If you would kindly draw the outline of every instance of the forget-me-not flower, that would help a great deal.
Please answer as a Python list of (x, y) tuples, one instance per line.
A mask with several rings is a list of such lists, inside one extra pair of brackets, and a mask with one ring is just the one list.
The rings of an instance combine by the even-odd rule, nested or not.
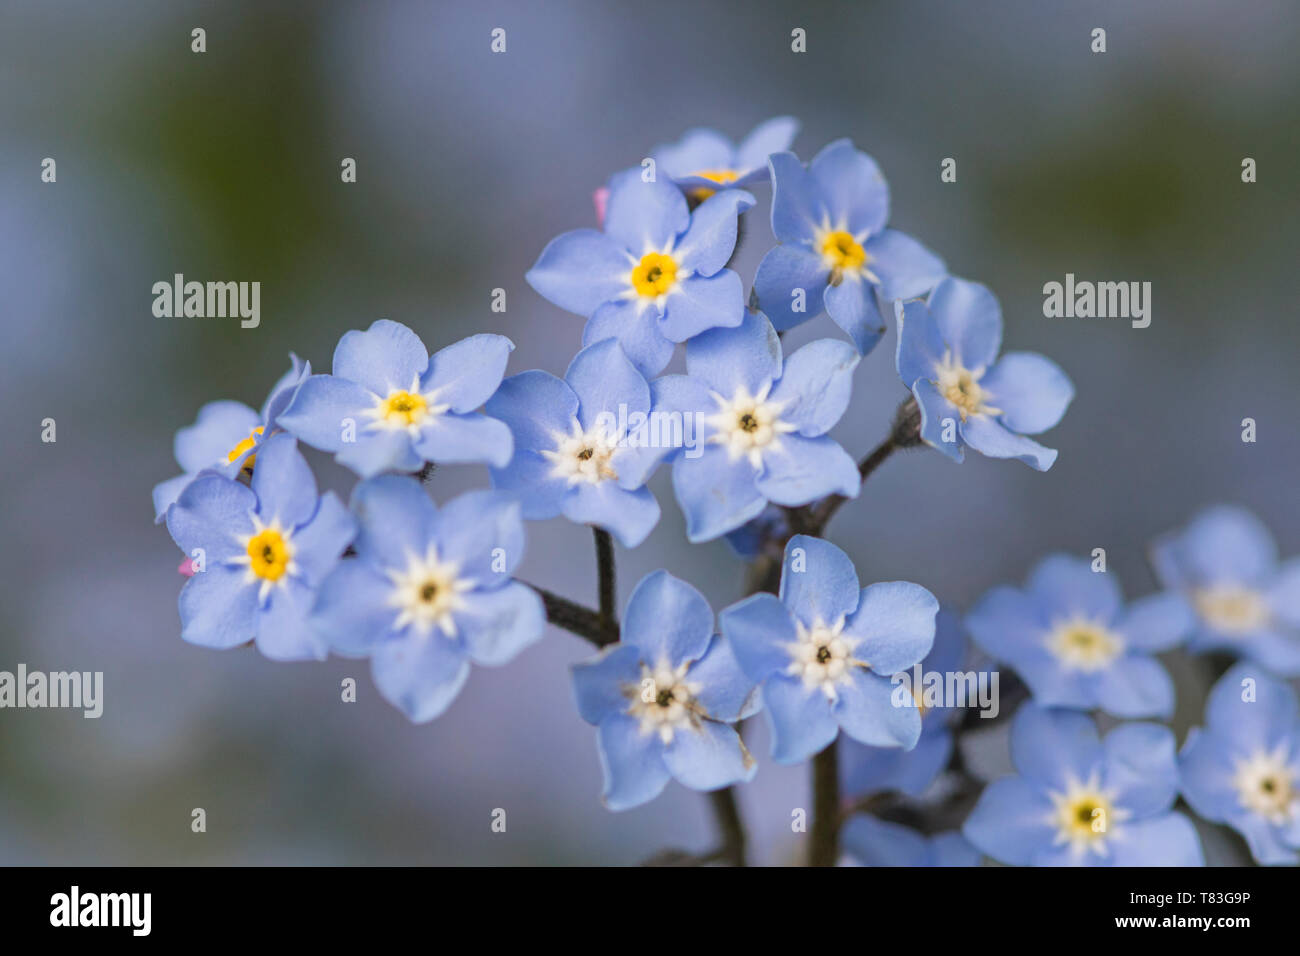
[(767, 160), (771, 154), (789, 149), (799, 129), (799, 122), (792, 117), (776, 117), (759, 124), (737, 145), (716, 130), (701, 128), (689, 130), (678, 142), (658, 147), (651, 153), (659, 173), (665, 174), (691, 196), (703, 200), (721, 189), (743, 187), (767, 180), (769, 174)]
[(1085, 709), (1099, 708), (1117, 717), (1131, 718), (1171, 715), (1174, 703), (1174, 686), (1163, 665), (1152, 656), (1184, 641), (1193, 623), (1185, 603), (1178, 596), (1160, 592), (1125, 605), (1119, 584), (1111, 571), (1094, 571), (1087, 560), (1060, 554), (1047, 557), (1032, 572), (1024, 590), (1002, 586), (987, 592), (967, 616), (966, 625), (975, 643), (991, 656), (1012, 666), (1024, 679), (1037, 701), (1046, 706)]
[(1206, 707), (1206, 726), (1190, 731), (1180, 755), (1182, 793), (1196, 813), (1208, 821), (1230, 825), (1246, 839), (1253, 857), (1262, 865), (1293, 864), (1300, 861), (1300, 716), (1295, 691), (1285, 683), (1271, 678), (1251, 665), (1239, 664), (1227, 672), (1212, 688)]
[(304, 381), (289, 407), (279, 418), (279, 425), (315, 448), (335, 453), (336, 460), (365, 478), (387, 471), (415, 472), (427, 461), (439, 464), (476, 463), (504, 466), (512, 455), (512, 436), (505, 424), (476, 412), (500, 385), (513, 344), (501, 335), (476, 334), (430, 355), (418, 336), (404, 324), (380, 319), (364, 331), (351, 330), (341, 338), (334, 353), (332, 375), (313, 375)]
[(1026, 437), (1049, 429), (1059, 422), (1075, 393), (1071, 382), (1056, 364), (1036, 353), (1014, 352), (998, 357), (1003, 330), (999, 302), (985, 286), (951, 277), (938, 284), (926, 301), (911, 301), (895, 307), (900, 327), (895, 365), (905, 385), (911, 390), (922, 412), (921, 437), (928, 444), (960, 463), (967, 446), (989, 457), (1018, 459), (1044, 472), (1054, 463), (1058, 453)]
[(613, 811), (643, 804), (660, 794), (670, 777), (695, 790), (713, 790), (753, 778), (757, 766), (732, 724), (752, 714), (758, 707), (754, 684), (741, 671), (726, 640), (714, 633), (714, 615), (704, 597), (692, 586), (663, 571), (652, 572), (638, 584), (628, 603), (620, 642), (603, 650), (594, 660), (573, 666), (575, 694), (581, 717), (598, 728), (597, 739), (604, 779), (603, 801)]
[(470, 491), (437, 508), (417, 479), (403, 475), (384, 475), (359, 483), (350, 502), (361, 526), (355, 543), (356, 557), (342, 561), (322, 585), (314, 619), (332, 649), (347, 656), (370, 656), (373, 677), (382, 695), (416, 723), (434, 719), (450, 705), (468, 676), (471, 662), (491, 666), (504, 664), (544, 635), (545, 615), (537, 592), (510, 577), (524, 553), (524, 530), (519, 503), (503, 492)]
[(1254, 515), (1242, 507), (1223, 505), (1203, 510), (1182, 532), (1166, 535), (1152, 545), (1152, 562), (1163, 585), (1186, 596), (1196, 615), (1198, 623), (1188, 647), (1193, 652), (1224, 651), (1246, 658), (1283, 677), (1300, 676), (1300, 556), (1279, 564), (1277, 547), (1266, 526)]
[(1170, 811), (1179, 790), (1174, 735), (1165, 727), (1147, 723), (1123, 723), (1101, 739), (1091, 718), (1078, 712), (1047, 709), (1027, 701), (1016, 714), (1011, 729), (1011, 756), (1018, 774), (999, 778), (987, 786), (962, 828), (963, 835), (984, 854), (1006, 864), (1045, 866), (1203, 866), (1203, 854), (1194, 826), (1184, 815)]
[(769, 502), (789, 506), (803, 505), (833, 493), (855, 498), (861, 483), (856, 465), (843, 448), (826, 434), (847, 409), (858, 354), (845, 342), (828, 339), (808, 343), (784, 361), (778, 336), (765, 315), (754, 311), (738, 328), (712, 330), (692, 340), (686, 347), (686, 375), (662, 376), (651, 385), (657, 407), (680, 414), (693, 428), (699, 447), (689, 454), (682, 450), (673, 457), (673, 481), (676, 497), (686, 517), (688, 538), (693, 542), (711, 540), (756, 518)]
[(957, 831), (946, 831), (927, 836), (903, 825), (885, 821), (869, 815), (859, 814), (851, 818), (843, 827), (841, 839), (846, 854), (859, 865), (893, 867), (969, 867), (979, 865), (982, 854)]
[(215, 473), (202, 474), (187, 487), (167, 513), (167, 527), (178, 546), (191, 558), (194, 572), (181, 591), (179, 603), (183, 639), (202, 646), (225, 649), (255, 641), (259, 650), (270, 659), (324, 659), (327, 650), (308, 620), (319, 585), (339, 559), (356, 532), (356, 522), (333, 493), (318, 496), (315, 478), (292, 437), (281, 432), (259, 445), (250, 486)]
[(156, 524), (162, 522), (168, 509), (191, 482), (202, 472), (209, 471), (234, 479), (242, 472), (251, 476), (255, 461), (257, 447), (275, 433), (276, 418), (288, 406), (301, 382), (310, 374), (310, 365), (291, 353), (291, 367), (272, 388), (260, 411), (255, 411), (242, 403), (228, 400), (211, 402), (201, 408), (194, 424), (178, 431), (174, 440), (174, 455), (184, 474), (155, 485), (153, 492)]
[(650, 387), (615, 339), (605, 339), (580, 351), (571, 363), (563, 380), (537, 369), (507, 378), (485, 407), (486, 413), (508, 424), (514, 436), (515, 453), (508, 466), (491, 470), (493, 486), (519, 495), (525, 519), (536, 520), (563, 515), (576, 522), (595, 525), (613, 532), (627, 548), (640, 544), (659, 520), (660, 506), (644, 484), (660, 459), (682, 443), (682, 435), (664, 434), (661, 417), (653, 415)]
[(876, 583), (860, 589), (856, 571), (846, 553), (823, 539), (797, 534), (787, 543), (779, 595), (758, 593), (722, 611), (719, 624), (748, 678), (761, 685), (764, 707), (773, 735), (773, 758), (782, 763), (799, 763), (831, 744), (841, 727), (850, 737), (872, 746), (915, 747), (921, 732), (920, 712), (912, 698), (895, 702), (890, 676), (910, 668), (928, 653), (934, 639), (938, 602), (926, 588), (907, 582)]
[(889, 301), (921, 295), (934, 287), (947, 272), (944, 262), (915, 240), (886, 226), (890, 204), (888, 187), (875, 161), (844, 138), (825, 147), (806, 168), (792, 152), (779, 152), (769, 158), (773, 185), (772, 228), (778, 243), (760, 263), (754, 285), (760, 305), (780, 331), (791, 329), (825, 311), (852, 339), (861, 354), (869, 353), (886, 329), (878, 299)]
[(741, 189), (727, 189), (709, 198), (692, 212), (683, 193), (671, 183), (657, 179), (645, 182), (638, 167), (616, 175), (611, 181), (602, 231), (582, 229), (562, 234), (549, 243), (525, 278), (539, 293), (559, 307), (589, 318), (582, 337), (585, 346), (609, 337), (617, 338), (634, 364), (648, 377), (660, 373), (670, 360), (675, 346), (710, 328), (737, 326), (745, 313), (741, 277), (725, 267), (736, 245), (739, 215), (754, 204), (754, 197)]

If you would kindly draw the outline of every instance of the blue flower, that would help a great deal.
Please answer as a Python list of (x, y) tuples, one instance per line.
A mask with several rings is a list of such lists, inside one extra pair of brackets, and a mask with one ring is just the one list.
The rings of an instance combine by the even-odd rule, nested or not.
[(1282, 677), (1300, 676), (1300, 557), (1279, 564), (1276, 544), (1266, 527), (1251, 513), (1242, 507), (1221, 505), (1201, 511), (1183, 532), (1165, 535), (1152, 546), (1152, 562), (1163, 585), (1186, 596), (1196, 615), (1197, 625), (1188, 647), (1192, 652), (1223, 651), (1251, 660)]
[(274, 659), (324, 659), (325, 645), (308, 621), (319, 584), (332, 569), (356, 532), (355, 521), (332, 492), (318, 497), (316, 481), (292, 437), (281, 432), (260, 445), (250, 487), (218, 474), (201, 474), (183, 492), (167, 513), (167, 527), (177, 545), (192, 559), (195, 572), (182, 589), (179, 600), (183, 640), (223, 650), (253, 641), (264, 655)]
[(1117, 717), (1130, 718), (1172, 715), (1175, 689), (1166, 670), (1152, 655), (1171, 648), (1184, 640), (1193, 623), (1185, 603), (1175, 595), (1157, 594), (1135, 601), (1125, 608), (1119, 584), (1110, 572), (1094, 572), (1088, 561), (1058, 553), (1039, 562), (1023, 591), (1004, 586), (989, 591), (969, 614), (965, 623), (976, 644), (991, 656), (1012, 666), (1024, 679), (1037, 701), (1046, 706), (1086, 709), (1099, 708)]
[(1255, 671), (1248, 665), (1236, 665), (1213, 686), (1206, 707), (1206, 728), (1192, 728), (1184, 744), (1179, 762), (1183, 795), (1194, 811), (1208, 821), (1227, 824), (1244, 836), (1253, 857), (1263, 865), (1300, 863), (1300, 714), (1294, 689)]
[(276, 418), (289, 404), (301, 383), (310, 373), (310, 363), (301, 361), (291, 353), (291, 367), (273, 387), (259, 413), (238, 401), (215, 401), (202, 406), (194, 424), (178, 431), (174, 440), (174, 455), (184, 474), (155, 485), (153, 492), (155, 523), (162, 523), (168, 509), (201, 472), (211, 472), (235, 479), (241, 472), (251, 475), (258, 446), (274, 434)]
[[(841, 739), (839, 764), (842, 791), (849, 796), (858, 797), (892, 791), (915, 797), (924, 793), (948, 764), (953, 751), (953, 724), (965, 711), (953, 701), (939, 696), (935, 684), (916, 683), (913, 673), (908, 673), (905, 686), (896, 678), (895, 694), (901, 687), (913, 695), (921, 718), (921, 734), (914, 748), (907, 750), (891, 747), (866, 746), (850, 739)], [(967, 640), (956, 615), (948, 608), (941, 608), (936, 616), (934, 645), (919, 665), (923, 675), (937, 674), (946, 681), (947, 675), (965, 671), (968, 654)], [(966, 704), (973, 707), (978, 700), (971, 696)], [(977, 688), (973, 686), (968, 689), (973, 695)]]
[(1164, 727), (1145, 723), (1123, 724), (1099, 739), (1093, 720), (1080, 713), (1042, 708), (1031, 702), (1023, 705), (1012, 723), (1011, 755), (1018, 774), (997, 779), (986, 788), (962, 828), (963, 835), (986, 855), (1010, 865), (1061, 866), (1200, 866), (1204, 863), (1199, 839), (1189, 819), (1170, 810), (1177, 795), (1178, 777), (1173, 733)]
[(436, 508), (416, 478), (387, 474), (357, 484), (350, 503), (360, 523), (355, 559), (343, 560), (321, 586), (314, 620), (333, 650), (347, 656), (370, 656), (374, 680), (382, 695), (416, 723), (434, 719), (450, 705), (468, 676), (470, 662), (491, 666), (504, 664), (544, 635), (545, 614), (538, 594), (510, 576), (523, 555), (524, 531), (519, 504), (505, 493), (473, 490)]
[(844, 139), (826, 146), (806, 169), (792, 152), (781, 152), (769, 157), (773, 185), (772, 228), (779, 245), (766, 254), (758, 269), (754, 286), (759, 302), (778, 330), (786, 331), (825, 311), (852, 339), (862, 355), (870, 351), (886, 329), (877, 297), (889, 301), (921, 295), (933, 287), (947, 272), (944, 262), (915, 240), (896, 230), (886, 229), (890, 204), (888, 187), (875, 161)]
[(644, 483), (662, 458), (673, 450), (671, 430), (652, 406), (650, 386), (614, 339), (607, 339), (583, 349), (573, 360), (563, 380), (541, 370), (528, 371), (505, 380), (484, 410), (510, 427), (515, 439), (515, 454), (508, 466), (491, 470), (493, 486), (519, 495), (526, 520), (548, 519), (562, 514), (574, 521), (611, 530), (627, 548), (643, 542), (660, 517), (660, 507)]
[(686, 518), (688, 538), (693, 542), (709, 540), (740, 527), (763, 511), (768, 502), (790, 506), (802, 505), (833, 493), (855, 498), (861, 485), (856, 463), (826, 434), (847, 409), (858, 354), (845, 342), (827, 339), (806, 344), (783, 363), (781, 344), (769, 320), (761, 313), (748, 313), (740, 328), (712, 330), (692, 340), (686, 348), (687, 375), (666, 375), (651, 384), (656, 406), (682, 415), (685, 433), (695, 437), (694, 447), (684, 448), (674, 456), (673, 479), (675, 494)]
[(799, 129), (799, 122), (791, 117), (776, 117), (761, 123), (737, 146), (719, 132), (711, 129), (694, 129), (689, 131), (676, 143), (658, 147), (651, 153), (659, 172), (665, 174), (693, 197), (704, 199), (720, 189), (741, 187), (768, 180), (768, 156), (789, 149)]
[(915, 300), (896, 307), (900, 327), (895, 365), (905, 385), (912, 390), (922, 414), (921, 437), (925, 442), (960, 463), (968, 446), (988, 457), (1020, 459), (1041, 472), (1051, 467), (1058, 453), (1023, 436), (1045, 431), (1059, 422), (1075, 393), (1071, 382), (1055, 363), (1036, 353), (1010, 352), (998, 360), (1003, 325), (998, 301), (986, 287), (952, 277), (940, 283), (925, 302)]
[(430, 355), (417, 335), (403, 324), (379, 319), (366, 331), (350, 331), (341, 338), (333, 356), (333, 374), (307, 377), (286, 411), (279, 418), (279, 425), (313, 447), (335, 453), (336, 460), (365, 478), (387, 471), (415, 472), (428, 460), (439, 464), (476, 463), (504, 466), (512, 455), (512, 438), (505, 424), (476, 413), (500, 384), (513, 343), (501, 335), (477, 334)]
[(639, 582), (628, 603), (620, 642), (572, 669), (579, 715), (598, 728), (597, 738), (604, 778), (603, 801), (613, 811), (643, 804), (660, 794), (670, 777), (695, 790), (714, 790), (753, 778), (757, 766), (732, 725), (758, 709), (754, 686), (741, 671), (726, 640), (714, 634), (714, 615), (705, 598), (694, 588), (664, 571), (655, 571)]
[(738, 326), (744, 314), (743, 286), (738, 275), (725, 267), (735, 248), (739, 215), (754, 204), (754, 197), (744, 190), (728, 189), (711, 197), (692, 212), (679, 188), (660, 180), (643, 182), (640, 168), (617, 174), (611, 181), (603, 232), (587, 228), (562, 234), (549, 243), (525, 278), (536, 291), (559, 307), (589, 318), (582, 337), (585, 346), (610, 337), (617, 338), (634, 364), (648, 377), (659, 373), (670, 361), (674, 346), (710, 328)]
[(764, 705), (773, 734), (773, 758), (782, 763), (799, 763), (830, 745), (841, 728), (857, 741), (874, 746), (915, 747), (921, 732), (921, 717), (913, 699), (895, 702), (890, 677), (910, 667), (923, 658), (933, 644), (938, 603), (927, 589), (907, 582), (876, 583), (861, 589), (852, 563), (843, 551), (823, 539), (798, 534), (787, 543), (779, 596), (757, 593), (720, 613), (721, 632), (731, 641), (737, 659), (748, 677), (761, 685)]
[(944, 831), (928, 837), (905, 826), (881, 820), (868, 815), (856, 815), (846, 823), (842, 830), (841, 839), (845, 852), (861, 865), (892, 867), (971, 867), (980, 865), (981, 855), (958, 831)]
[(746, 560), (752, 560), (759, 556), (765, 543), (774, 540), (785, 540), (790, 534), (787, 515), (784, 509), (779, 506), (769, 504), (754, 518), (734, 530), (727, 533), (724, 538), (737, 556)]

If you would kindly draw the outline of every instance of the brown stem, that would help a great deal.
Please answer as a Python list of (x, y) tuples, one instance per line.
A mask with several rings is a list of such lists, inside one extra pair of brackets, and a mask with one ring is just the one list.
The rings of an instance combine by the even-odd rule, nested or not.
[(608, 531), (600, 528), (593, 528), (597, 560), (599, 600), (600, 615), (609, 627), (617, 629), (616, 594), (616, 568), (612, 540)]
[(548, 622), (586, 639), (599, 648), (618, 642), (620, 636), (617, 624), (608, 620), (600, 613), (540, 587), (530, 585), (542, 598)]
[(838, 750), (834, 741), (813, 758), (811, 772), (813, 795), (813, 814), (809, 855), (809, 865), (818, 867), (835, 866), (839, 853), (839, 836), (841, 820), (839, 801)]

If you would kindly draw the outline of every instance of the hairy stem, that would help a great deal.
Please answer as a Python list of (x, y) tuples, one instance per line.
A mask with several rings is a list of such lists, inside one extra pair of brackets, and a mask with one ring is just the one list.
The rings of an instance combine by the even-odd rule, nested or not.
[(835, 866), (839, 853), (839, 835), (841, 823), (838, 770), (838, 750), (834, 741), (813, 758), (811, 766), (811, 778), (813, 794), (813, 814), (809, 852), (809, 866)]
[(599, 648), (618, 642), (620, 636), (617, 624), (598, 612), (540, 587), (530, 585), (542, 598), (548, 622), (586, 639)]
[(593, 528), (597, 560), (600, 615), (609, 627), (617, 629), (616, 594), (616, 575), (614, 551), (611, 537), (608, 531), (600, 528)]

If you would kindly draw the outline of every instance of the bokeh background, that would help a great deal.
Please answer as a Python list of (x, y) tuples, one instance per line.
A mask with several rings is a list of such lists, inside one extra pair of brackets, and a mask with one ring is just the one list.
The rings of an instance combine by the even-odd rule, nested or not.
[[(1047, 440), (1061, 455), (1050, 473), (973, 456), (960, 467), (925, 449), (891, 460), (830, 528), (867, 580), (914, 579), (961, 608), (995, 584), (1019, 580), (1044, 552), (1104, 548), (1130, 597), (1153, 588), (1144, 545), (1209, 502), (1240, 501), (1272, 525), (1285, 555), (1300, 551), (1296, 248), (1300, 248), (1298, 7), (1287, 0), (1126, 2), (632, 3), (19, 2), (0, 9), (0, 435), (0, 668), (103, 670), (107, 687), (102, 719), (65, 711), (0, 711), (0, 863), (630, 863), (666, 846), (704, 849), (712, 833), (707, 800), (674, 784), (652, 805), (619, 815), (601, 809), (594, 732), (574, 713), (566, 667), (589, 653), (582, 641), (558, 630), (503, 669), (477, 669), (447, 715), (415, 727), (376, 694), (363, 661), (275, 665), (250, 650), (214, 653), (179, 640), (177, 550), (151, 516), (150, 487), (175, 473), (171, 437), (208, 399), (237, 398), (257, 407), (294, 350), (325, 372), (338, 336), (383, 316), (411, 324), (434, 350), (475, 331), (501, 331), (517, 343), (510, 369), (564, 370), (583, 325), (532, 293), (522, 276), (552, 235), (593, 222), (591, 190), (656, 146), (702, 124), (738, 137), (772, 114), (801, 117), (800, 156), (844, 135), (875, 155), (893, 186), (893, 223), (942, 253), (954, 273), (987, 283), (1002, 298), (1008, 347), (1045, 352), (1073, 376), (1079, 396)], [(644, 546), (619, 554), (621, 594), (657, 566), (697, 582), (718, 609), (741, 595), (742, 567), (722, 542), (690, 548), (665, 473), (654, 480), (665, 518)], [(762, 768), (741, 796), (762, 863), (791, 860), (790, 808), (807, 805), (805, 770), (772, 764), (760, 719), (750, 736)], [(1152, 324), (1042, 317), (1042, 284), (1067, 274), (1154, 283)], [(191, 278), (262, 282), (262, 327), (244, 331), (234, 319), (155, 319), (150, 286), (179, 272)], [(595, 600), (589, 530), (558, 521), (533, 525), (521, 576), (579, 599)], [(892, 366), (893, 332), (859, 367), (853, 409), (834, 433), (855, 454), (875, 445), (903, 391)], [(771, 240), (765, 188), (738, 261), (746, 283)], [(1178, 664), (1180, 738), (1201, 713), (1205, 674)], [(486, 480), (482, 468), (443, 468), (433, 489), (439, 499)], [(789, 336), (792, 344), (840, 332), (824, 316)], [(347, 492), (348, 475), (317, 455), (321, 485)], [(1236, 859), (1236, 838), (1205, 833), (1214, 860)], [(340, 680), (358, 678), (360, 702), (340, 702)], [(358, 183), (340, 183), (341, 158), (357, 159)], [(207, 53), (190, 53), (190, 29), (207, 29)], [(958, 182), (940, 183), (942, 158), (957, 158)], [(1090, 53), (1090, 30), (1107, 29), (1108, 52)], [(488, 51), (492, 28), (507, 29), (507, 53)], [(57, 159), (57, 184), (39, 181), (42, 158)], [(1260, 181), (1243, 185), (1239, 164), (1255, 157)], [(1258, 443), (1241, 443), (1242, 418), (1258, 421)], [(807, 54), (790, 52), (792, 28), (807, 30)], [(207, 810), (207, 834), (190, 832), (193, 807)], [(57, 419), (57, 443), (40, 442), (43, 418)], [(489, 311), (495, 287), (507, 289), (508, 312)], [(507, 833), (489, 830), (496, 807), (507, 810)]]

